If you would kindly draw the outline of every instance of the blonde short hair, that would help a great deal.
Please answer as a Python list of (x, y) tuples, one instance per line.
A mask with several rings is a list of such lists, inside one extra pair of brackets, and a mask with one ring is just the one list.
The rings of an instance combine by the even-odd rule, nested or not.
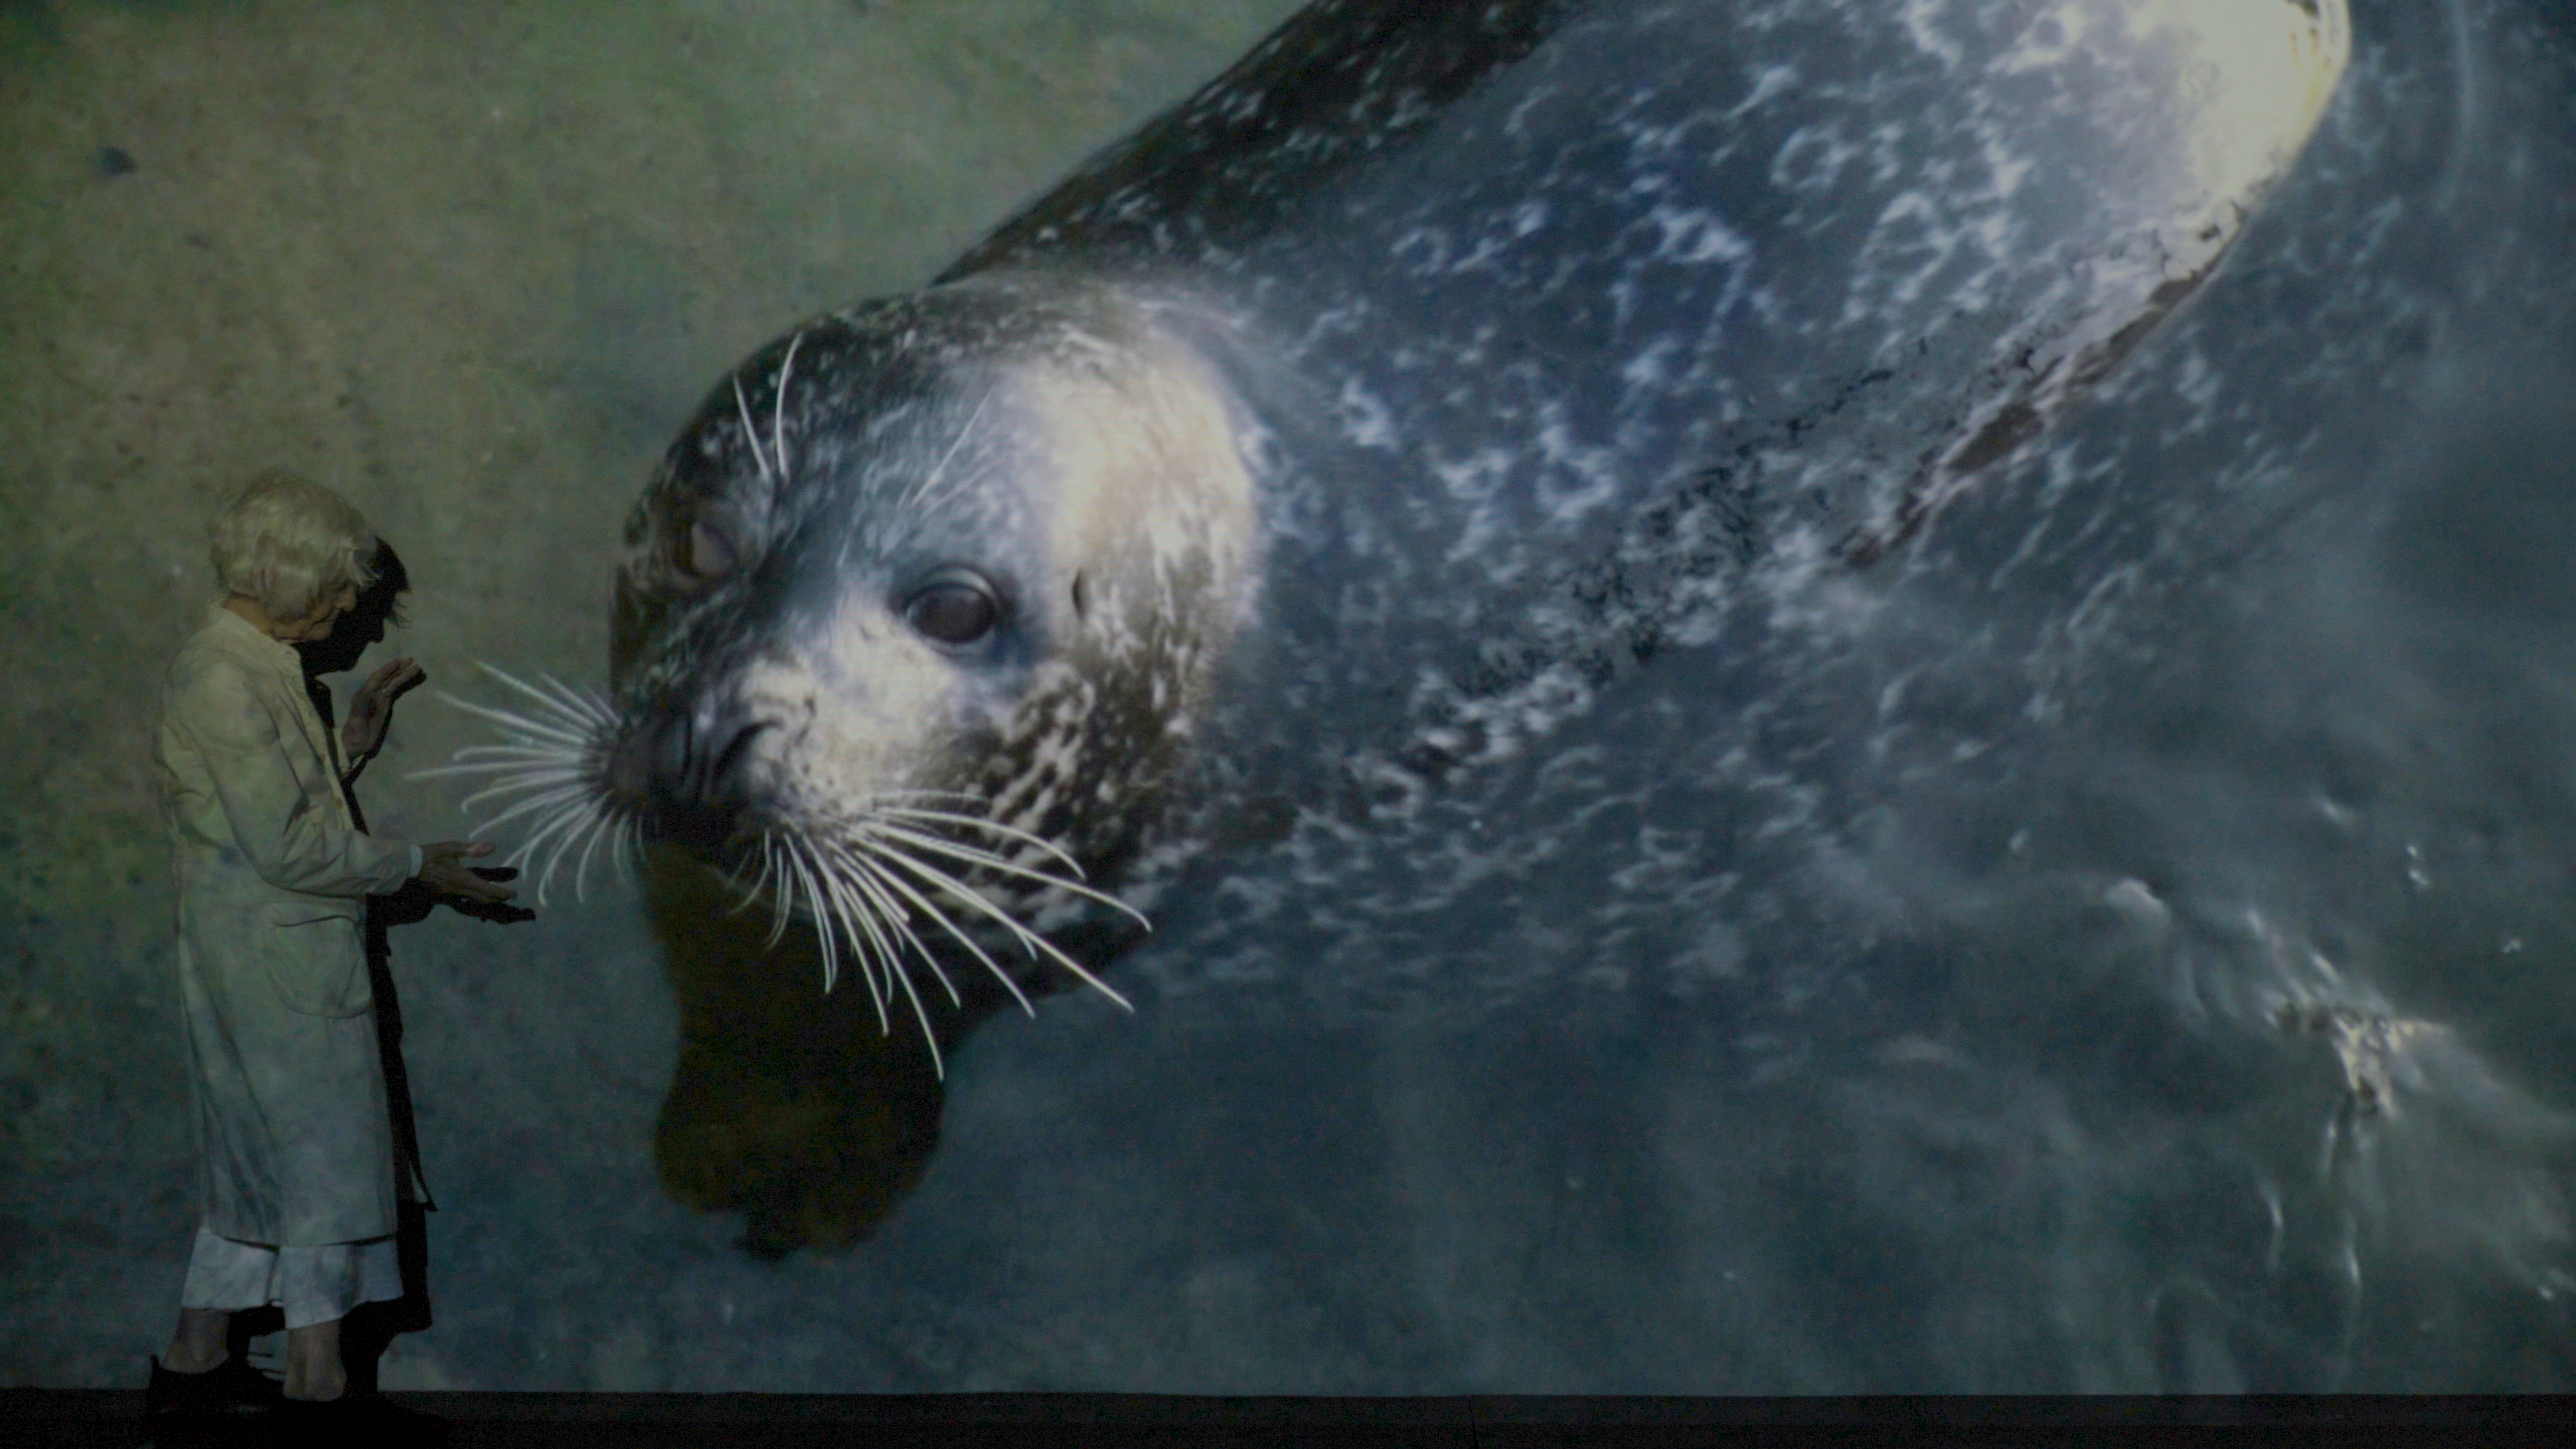
[(227, 595), (251, 598), (274, 620), (309, 618), (319, 601), (333, 597), (344, 587), (366, 588), (375, 580), (378, 539), (365, 517), (351, 504), (327, 488), (281, 469), (260, 475), (238, 491), (210, 527), (210, 555), (219, 586)]

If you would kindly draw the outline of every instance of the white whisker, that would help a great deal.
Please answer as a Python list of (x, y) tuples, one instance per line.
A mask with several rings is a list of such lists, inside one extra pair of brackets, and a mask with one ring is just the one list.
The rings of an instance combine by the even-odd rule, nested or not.
[(586, 901), (586, 872), (593, 855), (604, 837), (609, 833), (612, 823), (607, 814), (594, 803), (591, 809), (591, 822), (587, 832), (587, 839), (577, 865), (575, 884), (577, 901)]
[[(910, 1001), (933, 1062), (935, 1080), (944, 1081), (944, 1059), (925, 1007), (909, 973), (896, 972), (906, 996)], [(890, 1026), (886, 1031), (890, 1036)]]
[[(875, 909), (875, 913), (891, 930), (899, 932), (938, 980), (954, 1006), (963, 1007), (962, 998), (936, 958), (924, 945), (905, 919), (906, 913), (879, 886), (872, 872), (843, 845), (835, 843), (827, 846), (837, 864), (847, 868), (851, 886), (866, 896)], [(889, 950), (889, 971), (901, 970), (901, 953)]]
[[(873, 923), (873, 917), (883, 911), (890, 921), (898, 914), (888, 910), (883, 895), (867, 882), (863, 873), (854, 872), (856, 888), (878, 903), (878, 912), (871, 912), (853, 901), (849, 902), (852, 912), (869, 925), (870, 934), (886, 953), (885, 972), (887, 979), (881, 991), (871, 977), (872, 997), (878, 1006), (882, 1034), (891, 1035), (890, 1019), (885, 1008), (894, 988), (899, 986), (911, 1005), (933, 1063), (935, 1079), (944, 1080), (944, 1059), (925, 1006), (910, 973), (902, 969), (901, 960)], [(818, 846), (816, 864), (839, 892), (854, 887), (832, 873)], [(922, 955), (945, 986), (948, 980), (925, 950)], [(904, 928), (918, 950), (921, 943)], [(846, 853), (834, 847), (834, 853), (847, 860)], [(957, 997), (952, 984), (948, 989), (953, 1002)]]
[(870, 832), (921, 849), (1056, 888), (1116, 909), (1150, 930), (1152, 926), (1142, 913), (1117, 898), (1077, 882), (1069, 881), (1012, 862), (986, 851), (902, 826), (874, 823)]
[(870, 796), (872, 803), (911, 800), (949, 800), (972, 803), (981, 798), (969, 792), (954, 790), (906, 789), (878, 792)]
[(791, 837), (782, 842), (782, 858), (786, 867), (796, 878), (807, 901), (808, 913), (812, 918), (824, 967), (824, 991), (832, 990), (837, 978), (837, 961), (834, 937), (828, 906), (801, 855), (796, 841)]
[(890, 927), (933, 973), (952, 1002), (952, 1006), (963, 1008), (962, 996), (945, 971), (944, 966), (912, 923), (911, 913), (891, 897), (884, 888), (885, 874), (855, 855), (850, 862), (860, 882), (885, 915)]
[[(893, 985), (899, 985), (911, 1005), (933, 1062), (935, 1079), (944, 1080), (944, 1059), (925, 1005), (910, 973), (902, 969), (900, 958), (889, 952), (886, 970), (889, 981), (886, 995), (890, 995)], [(907, 936), (947, 990), (953, 1004), (963, 1005), (956, 990), (936, 961), (921, 945), (917, 937), (904, 927)], [(891, 920), (899, 920), (900, 915), (873, 885), (863, 870), (853, 873), (857, 883)], [(883, 1011), (884, 996), (879, 996), (881, 1030), (890, 1036), (891, 1026)], [(846, 851), (835, 851), (847, 862)]]
[[(500, 814), (475, 826), (478, 832), (491, 830), (523, 814), (557, 808), (586, 797), (590, 793), (585, 786), (567, 786), (523, 801)], [(499, 791), (487, 790), (479, 793), (460, 806), (460, 812), (470, 813), (473, 804)]]
[(909, 514), (930, 496), (931, 490), (936, 487), (965, 441), (973, 433), (994, 391), (988, 387), (981, 395), (948, 448), (930, 471), (910, 489), (896, 507), (898, 513)]
[[(983, 948), (955, 924), (953, 920), (930, 899), (899, 876), (878, 867), (872, 860), (854, 857), (855, 864), (884, 886), (898, 892), (918, 910), (938, 925), (978, 960), (1011, 994), (1029, 1017), (1036, 1017), (1034, 1005), (1007, 971), (1000, 967)], [(865, 847), (872, 856), (877, 847)]]
[(593, 774), (589, 769), (564, 761), (508, 760), (452, 765), (422, 770), (414, 773), (413, 778), (481, 778), (485, 784), (503, 780), (551, 783), (588, 779)]
[(562, 825), (540, 881), (539, 892), (541, 905), (544, 899), (546, 887), (558, 865), (583, 837), (585, 826), (592, 815), (587, 810), (575, 809), (566, 812)]
[(569, 750), (587, 749), (592, 737), (592, 733), (575, 725), (541, 723), (509, 711), (477, 704), (441, 691), (438, 697), (446, 703), (494, 722), (521, 738), (521, 743), (531, 745), (538, 739), (557, 741)]
[[(749, 872), (752, 862), (747, 852), (733, 866), (722, 873), (722, 883), (726, 889), (738, 891), (743, 890), (742, 881), (744, 876)], [(761, 838), (765, 845), (767, 837), (765, 832)], [(763, 874), (766, 875), (766, 866), (764, 862)]]
[(535, 869), (535, 855), (560, 827), (565, 817), (549, 817), (543, 829), (501, 861), (498, 868), (519, 870), (526, 875), (537, 875), (536, 888), (537, 903), (542, 907), (546, 902), (545, 880)]
[(608, 726), (614, 723), (615, 713), (606, 697), (598, 692), (581, 689), (547, 675), (540, 675), (540, 683), (554, 698), (563, 717), (595, 726)]
[(820, 887), (815, 893), (823, 914), (828, 914), (846, 944), (854, 969), (867, 988), (880, 1022), (881, 1035), (890, 1034), (889, 987), (879, 979), (868, 950), (872, 943), (882, 951), (884, 944), (867, 912), (849, 897), (845, 886), (834, 874), (812, 841), (794, 842), (810, 867), (809, 882)]
[(520, 795), (533, 791), (544, 791), (549, 799), (571, 795), (589, 795), (592, 788), (586, 779), (577, 776), (570, 778), (548, 775), (536, 777), (514, 777), (501, 781), (487, 783), (459, 804), (460, 813), (470, 813), (485, 800), (503, 796)]
[[(584, 770), (552, 767), (541, 768), (514, 765), (505, 767), (479, 767), (473, 772), (489, 776), (500, 775), (498, 779), (486, 779), (476, 800), (495, 794), (514, 793), (535, 788), (570, 785), (579, 788), (588, 788), (590, 773)], [(502, 776), (501, 770), (505, 768), (514, 772)]]
[[(613, 726), (615, 717), (603, 705), (567, 693), (564, 700), (556, 705), (551, 716), (553, 723), (572, 726), (593, 736)], [(566, 689), (560, 683), (549, 678), (544, 681), (549, 688)]]
[(535, 775), (550, 772), (571, 776), (590, 774), (590, 753), (559, 745), (537, 746), (506, 745), (502, 746), (468, 746), (451, 757), (456, 763), (424, 773), (501, 775), (507, 772), (520, 771)]
[(962, 903), (990, 917), (1012, 934), (1033, 957), (1042, 952), (1123, 1008), (1133, 1011), (1132, 1004), (1051, 942), (1026, 927), (966, 885), (936, 867), (897, 851), (886, 851), (880, 857), (956, 897)]
[[(886, 1011), (890, 988), (878, 978), (876, 965), (870, 960), (866, 946), (872, 943), (880, 955), (890, 955), (892, 950), (881, 934), (871, 912), (851, 897), (847, 884), (832, 869), (820, 842), (809, 840), (802, 842), (816, 875), (828, 893), (831, 906), (851, 938), (853, 959), (878, 1011), (882, 1033), (891, 1033)], [(858, 938), (864, 932), (866, 944)]]
[(724, 884), (729, 888), (742, 891), (740, 899), (725, 912), (727, 916), (739, 915), (755, 903), (769, 883), (774, 859), (774, 853), (765, 835), (762, 841), (761, 867), (759, 874), (747, 888), (740, 885), (740, 878), (750, 863), (747, 859), (726, 877)]
[(1072, 872), (1078, 880), (1085, 875), (1079, 865), (1066, 851), (1040, 836), (1026, 830), (984, 817), (883, 805), (874, 813), (906, 819), (951, 824), (990, 831), (1005, 838), (1027, 844), (1043, 852)]
[(813, 907), (812, 913), (822, 951), (825, 977), (824, 990), (828, 995), (837, 981), (837, 960), (834, 913), (822, 890), (808, 867), (801, 842), (791, 835), (784, 843), (788, 864), (804, 883), (805, 892)]
[(796, 354), (805, 333), (801, 328), (793, 336), (782, 363), (774, 400), (773, 425), (773, 451), (777, 459), (777, 469), (782, 480), (788, 475), (790, 468), (783, 435), (783, 415)]
[[(765, 949), (774, 949), (782, 938), (793, 914), (795, 902), (795, 877), (782, 871), (778, 876), (772, 926)], [(764, 866), (764, 878), (767, 878), (778, 853), (778, 846), (774, 840), (764, 836), (764, 851), (767, 857)]]
[[(534, 822), (539, 836), (565, 812), (573, 807), (563, 802), (544, 802)], [(530, 849), (529, 843), (523, 839), (521, 844), (496, 863), (496, 868), (515, 868), (524, 863)], [(486, 833), (484, 827), (478, 826), (469, 832), (478, 836)]]
[(484, 661), (476, 661), (478, 668), (529, 697), (562, 719), (587, 724), (613, 723), (613, 715), (603, 698), (585, 695), (549, 675), (538, 675), (539, 684), (530, 684)]
[(588, 812), (577, 806), (568, 806), (547, 818), (543, 827), (531, 834), (520, 850), (529, 865), (533, 865), (536, 853), (548, 840), (556, 843), (542, 870), (538, 873), (537, 896), (539, 906), (546, 904), (551, 876), (565, 853), (576, 839)]
[(827, 994), (840, 979), (840, 947), (832, 918), (832, 904), (822, 896), (822, 882), (816, 881), (799, 842), (789, 834), (780, 849), (804, 892), (806, 911), (814, 920), (814, 936), (822, 947), (822, 990)]
[(753, 453), (758, 474), (763, 481), (774, 485), (775, 478), (762, 451), (756, 428), (748, 409), (738, 372), (731, 380), (734, 394), (746, 441)]
[(586, 746), (531, 741), (518, 743), (472, 745), (457, 750), (451, 758), (460, 761), (515, 761), (532, 764), (555, 762), (568, 764), (586, 758), (590, 751)]
[[(570, 802), (556, 802), (540, 812), (532, 823), (531, 832), (514, 851), (499, 864), (506, 866), (532, 865), (535, 851), (569, 820), (577, 819), (581, 812), (580, 805)], [(479, 837), (491, 834), (487, 826), (479, 826), (472, 832)]]
[(617, 718), (607, 696), (539, 673), (532, 682), (482, 660), (475, 667), (530, 703), (526, 711), (483, 704), (441, 692), (439, 697), (452, 706), (500, 728), (505, 742), (460, 747), (446, 765), (412, 772), (410, 778), (467, 778), (480, 784), (459, 803), (460, 812), (471, 815), (487, 802), (504, 801), (507, 808), (474, 826), (476, 835), (488, 835), (523, 819), (529, 827), (526, 837), (499, 863), (502, 868), (523, 869), (534, 876), (537, 905), (549, 903), (553, 876), (569, 858), (576, 899), (587, 901), (589, 868), (605, 852), (607, 869), (624, 871), (642, 854), (641, 819), (612, 805), (602, 789), (603, 754)]
[(892, 1028), (885, 1009), (892, 1001), (898, 975), (909, 977), (902, 965), (901, 950), (888, 928), (888, 919), (870, 894), (859, 883), (836, 876), (832, 879), (834, 889), (846, 908), (865, 925), (877, 954), (869, 969), (872, 998), (879, 1004), (881, 1034), (890, 1034)]

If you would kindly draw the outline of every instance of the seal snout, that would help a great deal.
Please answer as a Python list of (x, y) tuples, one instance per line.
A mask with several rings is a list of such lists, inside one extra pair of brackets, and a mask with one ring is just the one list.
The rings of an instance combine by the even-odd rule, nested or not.
[(611, 754), (606, 774), (611, 797), (640, 813), (646, 836), (712, 848), (731, 838), (755, 798), (754, 747), (760, 735), (773, 726), (730, 699), (710, 696), (691, 703), (673, 701), (646, 712)]

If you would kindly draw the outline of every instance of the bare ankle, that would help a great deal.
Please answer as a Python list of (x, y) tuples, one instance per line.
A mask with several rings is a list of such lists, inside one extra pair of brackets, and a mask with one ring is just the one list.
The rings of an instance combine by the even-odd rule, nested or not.
[(206, 1372), (221, 1366), (229, 1356), (226, 1350), (219, 1348), (210, 1353), (174, 1344), (161, 1356), (161, 1366), (169, 1372), (187, 1374)]
[(188, 1308), (181, 1308), (173, 1337), (161, 1361), (164, 1368), (176, 1373), (199, 1373), (220, 1366), (228, 1356), (228, 1333), (231, 1317), (229, 1311)]
[(287, 1357), (283, 1391), (288, 1398), (326, 1402), (341, 1396), (347, 1380), (339, 1349), (340, 1320), (288, 1329)]

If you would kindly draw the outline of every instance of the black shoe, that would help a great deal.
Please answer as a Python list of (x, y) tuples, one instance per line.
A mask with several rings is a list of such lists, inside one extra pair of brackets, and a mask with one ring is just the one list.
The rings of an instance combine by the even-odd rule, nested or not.
[(196, 1419), (219, 1419), (257, 1416), (282, 1400), (279, 1382), (254, 1369), (236, 1353), (214, 1368), (197, 1373), (181, 1373), (165, 1369), (154, 1356), (145, 1400), (146, 1419), (157, 1422)]
[(357, 1445), (386, 1447), (440, 1445), (447, 1441), (449, 1422), (438, 1416), (400, 1406), (380, 1394), (349, 1390), (332, 1400), (318, 1401), (279, 1398), (269, 1413), (280, 1445)]

